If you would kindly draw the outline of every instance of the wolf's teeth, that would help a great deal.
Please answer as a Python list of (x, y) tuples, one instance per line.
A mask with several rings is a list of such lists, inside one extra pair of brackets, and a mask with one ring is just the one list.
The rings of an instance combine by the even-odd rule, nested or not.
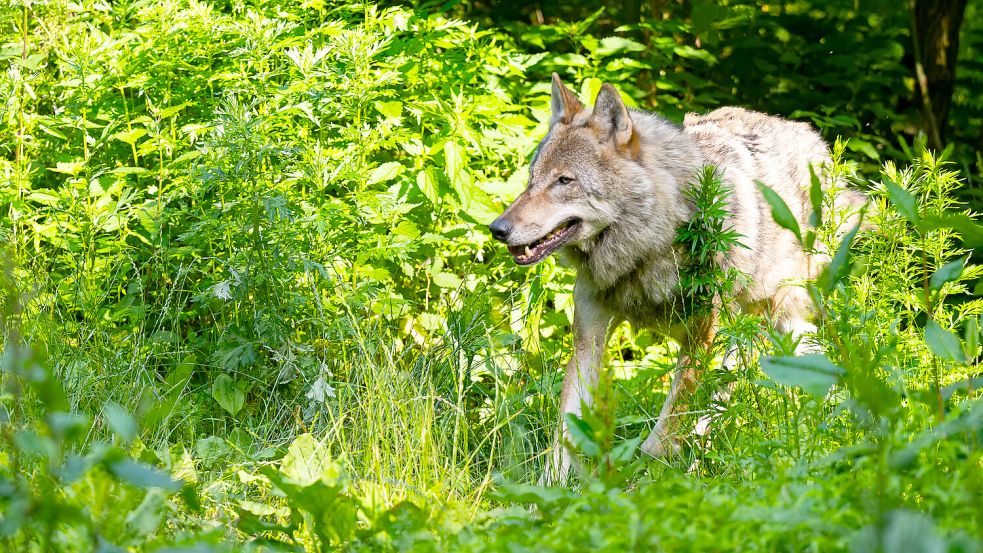
[(532, 254), (532, 253), (528, 245), (526, 245), (525, 248), (524, 254), (527, 256), (531, 256)]

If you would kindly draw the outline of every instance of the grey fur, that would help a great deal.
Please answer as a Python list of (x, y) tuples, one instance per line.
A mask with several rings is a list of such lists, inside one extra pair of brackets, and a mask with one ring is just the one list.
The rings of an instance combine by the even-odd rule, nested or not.
[[(693, 208), (683, 191), (703, 165), (715, 165), (731, 190), (729, 222), (747, 248), (735, 248), (720, 262), (750, 276), (746, 284), (737, 288), (733, 299), (744, 309), (767, 310), (781, 331), (808, 333), (809, 300), (802, 288), (789, 283), (814, 276), (821, 261), (806, 255), (790, 233), (776, 225), (755, 181), (760, 181), (775, 189), (804, 228), (809, 212), (810, 163), (817, 169), (830, 161), (828, 147), (811, 126), (735, 107), (722, 108), (705, 115), (689, 114), (681, 127), (655, 114), (625, 108), (615, 88), (604, 84), (592, 110), (585, 109), (554, 75), (551, 127), (533, 159), (528, 187), (498, 219), (512, 230), (505, 241), (514, 248), (535, 242), (566, 221), (576, 218), (582, 222), (561, 251), (577, 270), (575, 290), (575, 352), (568, 366), (561, 398), (561, 411), (579, 413), (582, 401), (589, 404), (609, 329), (623, 319), (638, 327), (649, 327), (681, 341), (685, 349), (661, 414), (643, 450), (655, 456), (669, 455), (676, 446), (671, 432), (676, 400), (694, 387), (698, 375), (685, 355), (686, 349), (712, 338), (716, 321), (679, 320), (679, 268), (684, 255), (674, 243), (678, 228), (693, 216)], [(570, 460), (558, 445), (548, 477), (565, 477)], [(851, 204), (863, 203), (856, 193), (845, 198)], [(562, 185), (560, 177), (574, 179)]]

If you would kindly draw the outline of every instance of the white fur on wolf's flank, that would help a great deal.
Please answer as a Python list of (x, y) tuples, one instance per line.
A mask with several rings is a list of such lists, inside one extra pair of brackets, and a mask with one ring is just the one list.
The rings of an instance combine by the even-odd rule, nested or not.
[[(809, 215), (810, 164), (818, 169), (830, 161), (828, 147), (810, 126), (735, 107), (721, 108), (705, 115), (688, 114), (681, 128), (654, 114), (625, 108), (614, 88), (604, 84), (593, 109), (587, 109), (554, 75), (551, 126), (531, 164), (529, 186), (505, 212), (513, 224), (509, 245), (532, 243), (571, 217), (582, 221), (578, 231), (562, 252), (578, 271), (575, 289), (574, 353), (565, 375), (561, 405), (561, 413), (579, 413), (581, 402), (589, 399), (589, 391), (581, 383), (595, 383), (610, 321), (628, 320), (634, 327), (648, 327), (678, 340), (692, 333), (688, 324), (679, 324), (673, 306), (678, 297), (679, 269), (686, 256), (675, 242), (677, 228), (693, 217), (693, 207), (683, 192), (703, 166), (714, 165), (731, 191), (728, 222), (746, 248), (734, 248), (718, 261), (724, 269), (734, 268), (751, 277), (734, 291), (733, 299), (742, 309), (768, 312), (779, 329), (800, 334), (814, 329), (808, 321), (810, 303), (804, 289), (791, 283), (815, 277), (822, 260), (808, 258), (792, 234), (775, 223), (756, 183), (765, 183), (780, 195), (803, 227)], [(677, 373), (659, 418), (642, 450), (654, 455), (665, 455), (676, 400), (686, 390)], [(562, 481), (570, 464), (559, 444), (549, 470)], [(847, 204), (862, 201), (857, 193), (844, 194)], [(554, 185), (560, 176), (573, 177), (572, 185)]]

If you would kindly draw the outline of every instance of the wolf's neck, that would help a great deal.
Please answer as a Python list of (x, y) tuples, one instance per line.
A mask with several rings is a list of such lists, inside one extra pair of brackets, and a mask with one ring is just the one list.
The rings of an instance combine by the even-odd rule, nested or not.
[(639, 142), (636, 163), (615, 178), (624, 179), (622, 184), (615, 183), (611, 198), (606, 200), (618, 203), (620, 215), (619, 220), (569, 255), (579, 271), (584, 273), (600, 289), (607, 289), (654, 264), (663, 264), (678, 257), (673, 246), (678, 228), (692, 217), (693, 207), (684, 194), (685, 187), (691, 182), (704, 162), (697, 144), (683, 129), (654, 114), (632, 111), (632, 118)]

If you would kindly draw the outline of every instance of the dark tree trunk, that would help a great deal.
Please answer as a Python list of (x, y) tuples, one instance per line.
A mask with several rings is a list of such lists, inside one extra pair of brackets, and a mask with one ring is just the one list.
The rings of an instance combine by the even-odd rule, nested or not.
[[(623, 11), (622, 18), (625, 25), (638, 25), (641, 20), (641, 0), (624, 0), (622, 5)], [(631, 35), (637, 38), (641, 36), (641, 34), (637, 28), (636, 30), (632, 31)]]
[(959, 40), (959, 30), (963, 20), (967, 0), (909, 0), (912, 14), (912, 34), (916, 76), (915, 101), (921, 110), (925, 128), (932, 148), (941, 149), (944, 145), (946, 123), (953, 91)]

